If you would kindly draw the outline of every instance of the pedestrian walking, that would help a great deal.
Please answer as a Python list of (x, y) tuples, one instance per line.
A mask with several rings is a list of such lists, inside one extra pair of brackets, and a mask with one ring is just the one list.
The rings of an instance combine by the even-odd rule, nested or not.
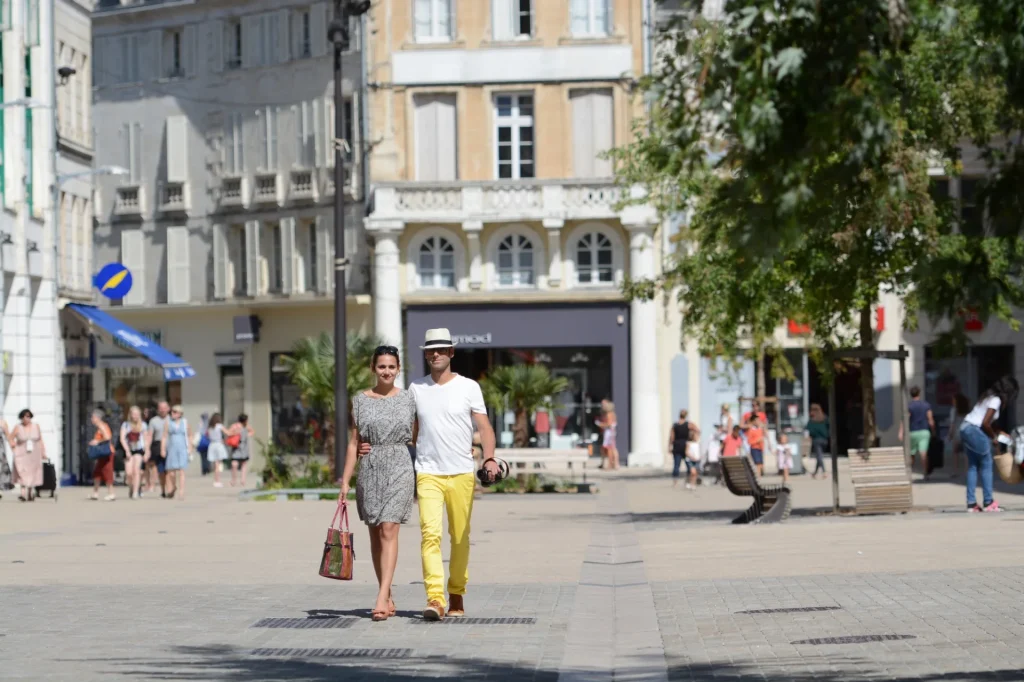
[(163, 441), (165, 437), (170, 411), (170, 405), (165, 401), (160, 401), (154, 413), (147, 422), (150, 458), (147, 464), (148, 485), (147, 492), (154, 493), (154, 482), (159, 479), (162, 499), (167, 497), (166, 473)]
[(199, 431), (194, 434), (193, 441), (193, 447), (200, 457), (201, 469), (201, 475), (205, 476), (209, 474), (211, 470), (211, 466), (209, 460), (207, 459), (209, 440), (206, 435), (209, 425), (209, 413), (204, 413), (200, 414), (201, 423)]
[[(383, 621), (396, 614), (396, 609), (391, 593), (398, 556), (400, 525), (407, 521), (411, 512), (416, 484), (413, 462), (408, 445), (415, 438), (416, 404), (412, 394), (393, 385), (400, 369), (399, 352), (396, 347), (383, 345), (377, 348), (372, 357), (371, 368), (376, 377), (375, 387), (354, 396), (351, 407), (350, 432), (346, 461), (342, 478), (340, 500), (347, 500), (350, 480), (358, 462), (356, 493), (359, 518), (368, 526), (372, 559), (378, 578), (378, 594), (370, 617), (375, 621)], [(369, 444), (369, 451), (359, 457), (360, 443)]]
[[(669, 437), (669, 451), (672, 455), (673, 459), (673, 467), (672, 471), (673, 487), (677, 485), (683, 463), (686, 458), (688, 445), (690, 438), (691, 425), (687, 419), (688, 413), (685, 409), (680, 411), (678, 421), (671, 426)], [(687, 463), (687, 471), (690, 467)]]
[(150, 455), (148, 441), (146, 435), (148, 427), (142, 416), (142, 412), (138, 406), (130, 406), (128, 418), (121, 426), (119, 439), (125, 455), (125, 476), (129, 486), (129, 499), (137, 499), (142, 497), (141, 480), (143, 468)]
[(778, 466), (783, 479), (783, 483), (788, 483), (791, 469), (794, 461), (796, 445), (789, 442), (788, 434), (783, 432), (779, 436), (778, 446), (776, 449), (778, 456)]
[[(602, 451), (608, 465), (608, 470), (615, 470), (619, 468), (619, 455), (616, 444), (617, 420), (614, 403), (606, 399), (601, 401), (601, 417), (595, 423), (602, 431)], [(603, 464), (598, 468), (603, 468)]]
[(733, 425), (731, 433), (726, 436), (723, 441), (721, 456), (725, 457), (740, 456), (743, 445), (743, 439), (740, 425)]
[(115, 449), (112, 431), (105, 419), (105, 414), (102, 410), (96, 409), (91, 414), (91, 422), (96, 430), (88, 445), (93, 448), (107, 442), (109, 449), (109, 455), (97, 458), (94, 463), (93, 476), (94, 488), (89, 500), (99, 500), (99, 490), (101, 483), (107, 487), (107, 494), (104, 498), (105, 501), (114, 501), (116, 498), (113, 487), (114, 479), (114, 467)]
[(805, 430), (810, 438), (812, 450), (816, 461), (815, 469), (812, 475), (812, 479), (818, 478), (819, 472), (823, 479), (828, 477), (824, 462), (824, 452), (830, 441), (830, 429), (829, 420), (818, 403), (812, 403), (809, 408), (809, 417)]
[(744, 423), (743, 428), (750, 451), (751, 459), (753, 460), (759, 476), (763, 476), (763, 464), (764, 460), (763, 456), (765, 444), (764, 424), (761, 419), (761, 417), (757, 412), (749, 413), (749, 420)]
[(231, 478), (230, 485), (235, 487), (240, 473), (240, 484), (244, 487), (246, 483), (246, 474), (250, 457), (250, 445), (254, 435), (254, 430), (249, 424), (249, 419), (247, 415), (242, 413), (228, 431), (228, 439), (236, 439), (230, 453), (231, 463)]
[[(472, 455), (472, 439), (474, 427), (480, 434), (485, 459), (482, 470), (491, 481), (498, 475), (498, 464), (494, 461), (495, 437), (487, 413), (480, 387), (477, 382), (452, 372), (450, 364), (456, 348), (448, 329), (439, 328), (427, 330), (422, 349), (431, 374), (411, 383), (409, 390), (415, 400), (418, 423), (416, 443), (416, 482), (422, 538), (421, 551), (427, 604), (422, 616), (427, 620), (437, 621), (447, 617), (461, 617), (465, 615), (464, 597), (467, 585), (470, 548), (470, 525), (476, 480)], [(447, 602), (445, 598), (444, 570), (441, 544), (445, 511), (451, 540)], [(360, 445), (360, 452), (370, 452), (368, 444)]]
[[(930, 476), (928, 465), (928, 451), (933, 431), (935, 430), (935, 422), (931, 405), (921, 397), (921, 389), (917, 385), (910, 388), (910, 400), (908, 405), (909, 421), (910, 453), (912, 458), (919, 461), (924, 480), (928, 480)], [(901, 419), (898, 431), (898, 438), (901, 443), (905, 437), (903, 423)]]
[(700, 460), (699, 430), (695, 427), (690, 430), (689, 439), (686, 444), (686, 453), (685, 461), (687, 469), (688, 482), (685, 487), (690, 490), (695, 490), (698, 483), (698, 479)]
[(43, 485), (43, 461), (46, 460), (45, 445), (42, 439), (40, 427), (32, 421), (34, 416), (30, 409), (25, 408), (19, 414), (19, 423), (10, 431), (9, 440), (14, 453), (13, 482), (21, 487), (20, 501), (33, 501), (35, 497), (35, 488)]
[[(1011, 409), (1017, 398), (1019, 387), (1017, 380), (1008, 375), (1001, 378), (989, 389), (983, 393), (971, 411), (965, 416), (960, 429), (960, 436), (967, 458), (966, 487), (966, 500), (968, 512), (997, 512), (1002, 511), (993, 495), (993, 454), (998, 451), (999, 443), (998, 439), (1002, 432), (997, 430), (995, 422), (999, 419), (1002, 410)], [(979, 507), (976, 500), (976, 491), (979, 475), (983, 492), (983, 505)]]
[(181, 405), (174, 405), (170, 410), (165, 437), (161, 442), (165, 464), (167, 483), (170, 488), (167, 497), (183, 501), (185, 497), (185, 473), (188, 467), (189, 457), (193, 435), (187, 421), (183, 415), (183, 409)]
[(215, 413), (211, 416), (206, 433), (209, 443), (207, 454), (207, 458), (213, 468), (214, 478), (213, 488), (223, 488), (221, 480), (222, 463), (228, 459), (228, 453), (224, 441), (226, 433), (219, 413)]

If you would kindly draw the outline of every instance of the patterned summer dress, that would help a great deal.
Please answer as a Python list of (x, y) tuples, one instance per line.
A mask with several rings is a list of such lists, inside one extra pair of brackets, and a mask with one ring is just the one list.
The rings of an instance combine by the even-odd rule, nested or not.
[(394, 396), (376, 399), (359, 392), (353, 399), (353, 416), (360, 438), (372, 444), (370, 453), (359, 459), (356, 491), (358, 513), (361, 520), (371, 526), (385, 522), (404, 523), (410, 515), (415, 489), (415, 477), (412, 457), (407, 443), (411, 440), (416, 410), (412, 394), (406, 390)]

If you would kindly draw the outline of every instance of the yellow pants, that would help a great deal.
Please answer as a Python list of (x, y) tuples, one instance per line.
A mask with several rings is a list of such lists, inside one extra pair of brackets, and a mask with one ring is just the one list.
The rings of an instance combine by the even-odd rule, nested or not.
[(468, 579), (470, 520), (474, 497), (476, 479), (473, 473), (453, 475), (437, 475), (417, 473), (418, 504), (422, 538), (421, 551), (424, 582), (427, 594), (427, 601), (436, 601), (447, 608), (444, 585), (444, 570), (441, 545), (443, 531), (442, 518), (445, 510), (448, 515), (448, 528), (451, 539), (451, 548), (449, 568), (450, 575), (447, 587), (448, 594), (464, 595)]

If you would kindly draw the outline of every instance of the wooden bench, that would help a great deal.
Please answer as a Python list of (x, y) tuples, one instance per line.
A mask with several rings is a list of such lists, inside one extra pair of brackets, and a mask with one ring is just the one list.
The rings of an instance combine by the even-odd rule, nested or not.
[(791, 510), (791, 491), (785, 485), (763, 485), (758, 480), (751, 460), (745, 456), (732, 456), (720, 458), (721, 471), (727, 487), (734, 495), (754, 497), (754, 502), (752, 506), (731, 522), (735, 524), (760, 523), (772, 523), (781, 522), (787, 519)]
[[(503, 448), (495, 450), (495, 457), (506, 461), (510, 468), (510, 475), (518, 475), (524, 473), (523, 468), (532, 473), (569, 473), (574, 481), (576, 472), (582, 471), (583, 481), (586, 484), (586, 469), (588, 457), (587, 451), (582, 449), (566, 449), (562, 450), (526, 448)], [(522, 469), (516, 465), (523, 465)], [(540, 471), (529, 471), (535, 469)]]
[(872, 448), (866, 451), (848, 450), (849, 466), (855, 494), (856, 514), (904, 513), (910, 511), (913, 505), (912, 494), (911, 473), (902, 447), (887, 447), (883, 448)]

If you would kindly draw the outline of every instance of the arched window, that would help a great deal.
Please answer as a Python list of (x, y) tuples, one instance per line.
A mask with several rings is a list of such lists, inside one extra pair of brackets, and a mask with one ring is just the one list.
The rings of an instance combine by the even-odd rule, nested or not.
[(578, 284), (610, 284), (614, 283), (613, 246), (611, 241), (605, 234), (598, 232), (590, 232), (583, 235), (578, 241), (576, 247), (576, 271)]
[(532, 241), (523, 235), (511, 234), (504, 238), (499, 244), (497, 250), (497, 284), (501, 287), (532, 287), (536, 285), (535, 268), (535, 254)]
[(438, 236), (433, 236), (425, 240), (420, 246), (418, 256), (418, 271), (420, 288), (431, 289), (454, 289), (456, 285), (455, 262), (455, 251), (453, 245), (448, 239)]

